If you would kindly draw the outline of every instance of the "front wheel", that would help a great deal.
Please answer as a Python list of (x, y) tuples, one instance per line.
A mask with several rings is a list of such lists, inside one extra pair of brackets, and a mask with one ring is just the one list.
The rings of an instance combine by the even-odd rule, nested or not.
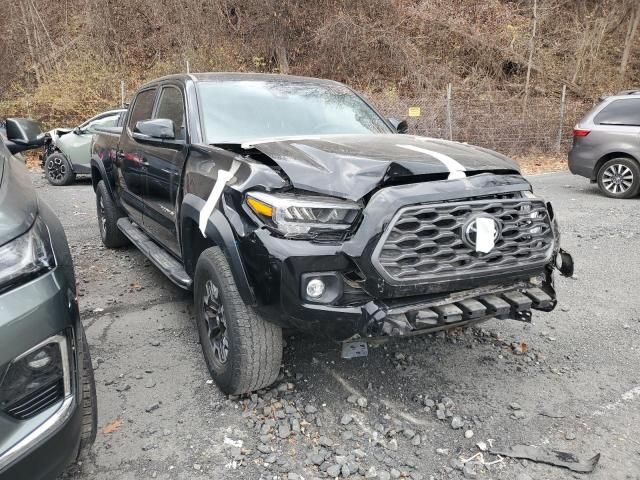
[(600, 190), (606, 195), (613, 198), (631, 198), (637, 196), (640, 190), (640, 169), (634, 160), (627, 158), (616, 158), (608, 161), (600, 168), (597, 179)]
[(95, 440), (97, 431), (97, 399), (94, 375), (88, 343), (85, 334), (84, 329), (82, 329), (78, 352), (79, 353), (78, 366), (81, 370), (81, 404), (82, 420), (80, 444), (77, 459), (80, 460), (86, 457)]
[(49, 183), (56, 186), (62, 186), (69, 185), (74, 182), (76, 176), (69, 161), (62, 153), (57, 152), (49, 155), (44, 162), (44, 174)]
[(194, 299), (196, 310), (196, 318), (202, 349), (210, 374), (221, 390), (228, 394), (239, 394), (251, 392), (271, 385), (276, 379), (280, 369), (283, 348), (281, 328), (262, 319), (253, 308), (244, 303), (236, 287), (230, 267), (224, 254), (218, 247), (211, 247), (203, 252), (197, 262), (194, 283)]
[(108, 248), (115, 248), (127, 245), (129, 242), (128, 238), (120, 231), (117, 225), (118, 219), (123, 216), (120, 210), (113, 200), (103, 180), (100, 180), (95, 190), (98, 222), (102, 242)]

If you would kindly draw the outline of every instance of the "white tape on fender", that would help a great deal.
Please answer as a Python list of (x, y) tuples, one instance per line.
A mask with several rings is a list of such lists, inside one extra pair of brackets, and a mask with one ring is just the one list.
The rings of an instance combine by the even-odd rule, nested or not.
[(476, 230), (476, 244), (475, 248), (476, 252), (488, 253), (495, 247), (495, 241), (496, 225), (493, 219), (485, 217), (479, 217), (475, 220)]
[(228, 171), (222, 170), (218, 171), (216, 182), (204, 206), (200, 212), (199, 219), (199, 228), (203, 236), (206, 236), (205, 231), (207, 222), (214, 210), (223, 191), (223, 189), (227, 182), (234, 176), (240, 165), (240, 162), (233, 160), (231, 167)]
[(464, 166), (452, 158), (442, 153), (419, 147), (413, 145), (397, 144), (398, 147), (426, 154), (435, 158), (442, 163), (443, 163), (450, 173), (448, 179), (458, 179), (466, 177), (466, 170)]

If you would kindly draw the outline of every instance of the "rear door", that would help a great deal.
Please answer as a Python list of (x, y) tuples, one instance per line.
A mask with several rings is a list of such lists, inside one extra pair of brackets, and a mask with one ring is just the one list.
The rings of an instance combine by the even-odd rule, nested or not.
[(138, 121), (151, 119), (158, 90), (158, 87), (151, 87), (139, 92), (134, 101), (123, 129), (116, 156), (117, 176), (121, 193), (122, 204), (131, 219), (140, 225), (144, 224), (143, 219), (144, 206), (143, 197), (146, 184), (147, 166), (145, 159), (145, 150), (148, 146), (136, 141), (132, 135)]
[(187, 135), (185, 117), (185, 104), (183, 90), (179, 83), (162, 85), (153, 115), (154, 119), (171, 119), (175, 126), (175, 141), (160, 144), (146, 145), (143, 156), (143, 162), (147, 167), (146, 182), (143, 198), (145, 205), (144, 227), (153, 238), (176, 255), (180, 255), (177, 233), (176, 215), (182, 170), (187, 156)]

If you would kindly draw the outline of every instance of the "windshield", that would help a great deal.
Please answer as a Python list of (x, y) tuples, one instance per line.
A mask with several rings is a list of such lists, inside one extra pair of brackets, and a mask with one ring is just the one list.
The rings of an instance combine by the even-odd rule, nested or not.
[(291, 81), (219, 81), (199, 83), (199, 88), (206, 143), (241, 143), (245, 141), (266, 138), (334, 134), (393, 133), (378, 114), (361, 99), (345, 86)]

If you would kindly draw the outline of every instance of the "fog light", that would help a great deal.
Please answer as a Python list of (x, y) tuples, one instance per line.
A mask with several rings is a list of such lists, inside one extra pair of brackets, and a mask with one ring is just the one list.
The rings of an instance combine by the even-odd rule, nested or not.
[(55, 347), (53, 345), (49, 345), (34, 353), (27, 357), (27, 364), (30, 369), (35, 370), (41, 370), (49, 366), (53, 361), (53, 355), (56, 353), (49, 350)]
[(307, 283), (306, 289), (306, 293), (309, 298), (318, 299), (324, 294), (325, 290), (325, 283), (321, 280), (316, 278), (311, 280)]
[(545, 276), (543, 275), (540, 275), (536, 276), (532, 276), (530, 279), (530, 283), (536, 286), (539, 286), (543, 284), (545, 280)]

